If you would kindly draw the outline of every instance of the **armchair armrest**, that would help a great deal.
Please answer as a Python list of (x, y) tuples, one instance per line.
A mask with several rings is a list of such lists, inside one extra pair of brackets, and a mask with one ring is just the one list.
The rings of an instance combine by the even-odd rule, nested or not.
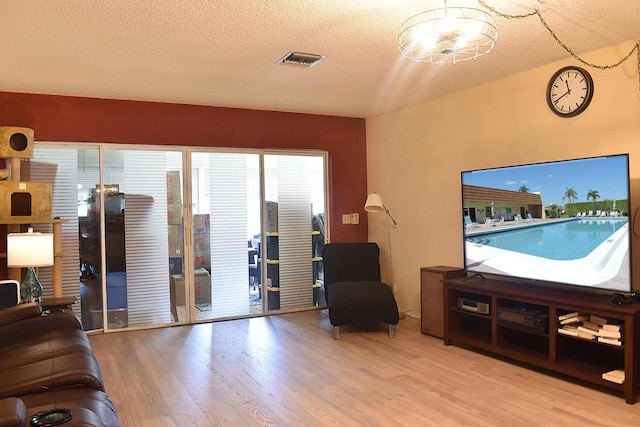
[(33, 317), (39, 317), (41, 314), (41, 306), (37, 303), (28, 303), (24, 304), (20, 304), (15, 306), (5, 308), (0, 310), (0, 326), (2, 326), (16, 322), (22, 320)]
[(13, 397), (9, 398), (0, 399), (0, 427), (25, 427), (27, 423), (26, 407), (21, 399)]

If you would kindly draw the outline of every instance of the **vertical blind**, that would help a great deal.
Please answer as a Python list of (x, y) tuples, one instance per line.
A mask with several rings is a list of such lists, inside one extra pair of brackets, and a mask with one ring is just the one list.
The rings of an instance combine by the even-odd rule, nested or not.
[(210, 153), (209, 158), (209, 176), (211, 224), (210, 242), (211, 254), (212, 310), (213, 317), (241, 315), (249, 313), (248, 266), (247, 245), (248, 247), (247, 204), (247, 155), (231, 153)]
[(278, 210), (280, 297), (280, 309), (288, 309), (309, 307), (313, 305), (312, 270), (312, 242), (310, 182), (309, 170), (305, 156), (277, 155)]
[(166, 172), (166, 153), (162, 151), (142, 151), (124, 150), (123, 181), (120, 185), (120, 191), (125, 194), (125, 233), (128, 321), (130, 326), (171, 323), (169, 301), (169, 281)]

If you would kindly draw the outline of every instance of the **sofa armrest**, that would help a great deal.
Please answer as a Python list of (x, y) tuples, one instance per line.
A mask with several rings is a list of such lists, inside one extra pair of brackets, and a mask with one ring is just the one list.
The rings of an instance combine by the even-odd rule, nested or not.
[(39, 317), (41, 314), (41, 306), (37, 303), (26, 303), (10, 307), (5, 308), (0, 310), (0, 326), (9, 324), (25, 319), (33, 317)]
[(22, 400), (18, 398), (13, 397), (9, 398), (0, 399), (0, 427), (27, 427), (26, 408)]

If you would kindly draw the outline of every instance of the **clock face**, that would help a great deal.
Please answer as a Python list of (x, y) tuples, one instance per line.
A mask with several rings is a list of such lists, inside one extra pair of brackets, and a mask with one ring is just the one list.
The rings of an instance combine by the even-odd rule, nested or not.
[(593, 81), (589, 73), (582, 68), (570, 66), (571, 67), (565, 67), (557, 71), (550, 80), (547, 89), (547, 102), (551, 110), (558, 115), (564, 117), (571, 117), (579, 114), (585, 110), (591, 101), (593, 94)]

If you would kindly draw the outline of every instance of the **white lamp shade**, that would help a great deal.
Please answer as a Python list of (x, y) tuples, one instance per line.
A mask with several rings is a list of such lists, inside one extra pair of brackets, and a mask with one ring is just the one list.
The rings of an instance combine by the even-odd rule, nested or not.
[(379, 212), (384, 210), (384, 206), (380, 195), (376, 193), (373, 193), (368, 195), (365, 205), (365, 210), (369, 212)]
[(32, 267), (49, 266), (53, 265), (54, 258), (53, 243), (53, 234), (49, 233), (11, 233), (7, 235), (7, 267)]

